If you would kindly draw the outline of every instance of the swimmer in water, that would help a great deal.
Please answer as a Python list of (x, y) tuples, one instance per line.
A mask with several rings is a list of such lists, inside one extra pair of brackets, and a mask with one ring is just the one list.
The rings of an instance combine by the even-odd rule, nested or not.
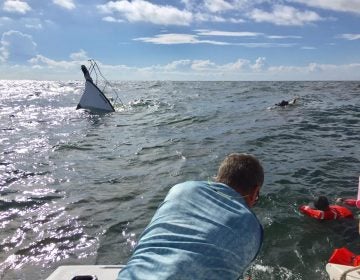
[(294, 105), (296, 102), (297, 98), (295, 98), (289, 101), (283, 100), (279, 103), (276, 103), (275, 105), (280, 107), (284, 107), (290, 105)]

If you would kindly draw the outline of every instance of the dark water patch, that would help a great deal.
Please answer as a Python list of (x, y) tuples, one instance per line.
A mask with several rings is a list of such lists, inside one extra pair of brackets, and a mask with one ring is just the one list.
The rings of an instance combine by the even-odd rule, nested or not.
[(13, 170), (6, 170), (0, 177), (0, 187), (3, 186), (7, 186), (12, 184), (20, 180), (23, 180), (28, 179), (34, 177), (42, 177), (50, 173), (49, 171), (37, 172), (33, 172), (15, 169)]
[(99, 248), (97, 252), (97, 257), (96, 264), (121, 264), (118, 260), (114, 260), (110, 253), (109, 255), (110, 250), (116, 250), (119, 255), (126, 256), (130, 254), (136, 244), (136, 234), (134, 233), (135, 229), (133, 226), (133, 221), (135, 222), (137, 220), (132, 220), (128, 221), (123, 221), (116, 224), (112, 225), (108, 228), (103, 236), (100, 241), (101, 246)]
[(2, 211), (6, 211), (10, 209), (21, 209), (25, 210), (31, 208), (35, 206), (40, 206), (46, 203), (48, 199), (49, 200), (52, 200), (52, 198), (47, 199), (47, 198), (43, 199), (39, 198), (28, 198), (24, 201), (14, 200), (1, 200), (0, 203), (0, 210)]
[(71, 150), (78, 150), (83, 151), (92, 150), (92, 148), (88, 148), (94, 146), (90, 144), (85, 145), (73, 144), (60, 144), (53, 147), (54, 151), (61, 151), (66, 150), (64, 151)]

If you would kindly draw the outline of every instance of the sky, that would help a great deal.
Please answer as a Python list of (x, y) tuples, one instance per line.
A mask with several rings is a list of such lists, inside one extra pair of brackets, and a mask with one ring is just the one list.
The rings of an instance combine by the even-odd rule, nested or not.
[(176, 1), (154, 0), (0, 0), (0, 79), (71, 80), (82, 80), (81, 64), (89, 65), (88, 59), (94, 59), (106, 77), (111, 80), (227, 80), (235, 81), (330, 80), (360, 80), (360, 0), (180, 0)]

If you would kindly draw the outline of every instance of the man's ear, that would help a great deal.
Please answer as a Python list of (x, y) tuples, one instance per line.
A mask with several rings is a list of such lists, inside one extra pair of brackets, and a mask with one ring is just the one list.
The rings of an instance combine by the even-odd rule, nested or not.
[(252, 207), (257, 201), (257, 198), (259, 194), (260, 190), (260, 186), (256, 186), (253, 190), (249, 195), (250, 205), (248, 206)]

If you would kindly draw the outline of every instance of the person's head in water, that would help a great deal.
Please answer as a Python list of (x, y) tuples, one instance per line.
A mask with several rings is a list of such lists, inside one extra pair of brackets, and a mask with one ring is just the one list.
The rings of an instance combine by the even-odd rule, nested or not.
[(320, 210), (325, 211), (329, 209), (329, 203), (328, 199), (324, 196), (320, 196), (314, 201), (314, 205), (316, 209)]

